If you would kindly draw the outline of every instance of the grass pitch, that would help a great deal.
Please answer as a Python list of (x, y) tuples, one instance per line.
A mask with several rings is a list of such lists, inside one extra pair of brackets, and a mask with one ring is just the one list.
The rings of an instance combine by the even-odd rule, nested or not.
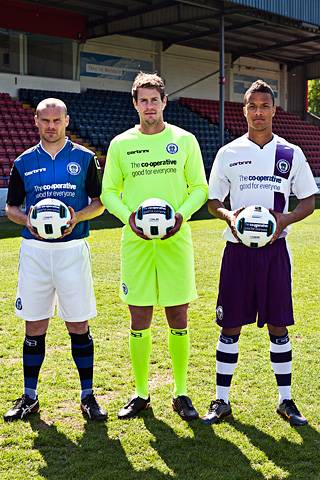
[[(171, 366), (167, 345), (167, 328), (162, 309), (156, 309), (153, 324), (153, 347), (150, 377), (152, 408), (139, 418), (128, 421), (118, 421), (117, 412), (133, 391), (134, 387), (128, 352), (128, 334), (129, 318), (126, 307), (118, 300), (120, 228), (107, 228), (105, 219), (97, 219), (90, 237), (96, 293), (99, 315), (90, 325), (95, 341), (95, 391), (102, 405), (108, 409), (110, 419), (104, 424), (86, 423), (79, 410), (79, 380), (71, 355), (68, 335), (62, 321), (57, 318), (52, 319), (47, 337), (47, 350), (38, 387), (41, 411), (28, 422), (4, 423), (1, 416), (22, 392), (22, 346), (25, 325), (13, 313), (16, 286), (19, 244), (18, 228), (6, 222), (1, 222), (0, 259), (1, 263), (0, 284), (1, 314), (0, 339), (0, 397), (1, 401), (0, 438), (0, 480), (40, 479), (61, 480), (163, 480), (167, 479), (198, 480), (320, 480), (320, 458), (319, 359), (320, 343), (319, 320), (320, 264), (319, 258), (320, 210), (293, 227), (289, 239), (293, 260), (295, 326), (290, 328), (294, 359), (293, 374), (293, 395), (301, 411), (309, 420), (309, 426), (293, 429), (276, 414), (277, 389), (269, 358), (269, 344), (267, 330), (249, 326), (244, 328), (240, 340), (239, 362), (233, 380), (230, 399), (233, 407), (233, 417), (215, 426), (207, 427), (196, 421), (189, 424), (182, 421), (171, 409), (172, 381)], [(214, 394), (215, 370), (215, 351), (219, 330), (213, 321), (223, 241), (221, 235), (224, 225), (220, 220), (192, 221), (199, 299), (190, 307), (190, 323), (192, 346), (189, 374), (189, 392), (200, 414), (204, 414)]]

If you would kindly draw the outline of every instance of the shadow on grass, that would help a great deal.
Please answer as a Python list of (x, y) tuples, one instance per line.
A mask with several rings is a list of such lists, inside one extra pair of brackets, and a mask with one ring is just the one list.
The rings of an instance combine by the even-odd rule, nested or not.
[[(193, 432), (193, 437), (179, 437), (175, 432), (168, 424), (154, 417), (147, 416), (143, 417), (146, 427), (155, 438), (150, 444), (158, 453), (167, 466), (174, 472), (174, 478), (178, 480), (261, 480), (265, 478), (252, 468), (248, 459), (235, 444), (230, 442), (215, 435), (214, 430), (198, 421), (189, 422), (189, 425)], [(231, 422), (233, 421), (228, 419), (226, 423)]]
[(99, 423), (87, 422), (82, 438), (76, 444), (72, 441), (53, 424), (49, 425), (40, 418), (39, 414), (30, 417), (30, 423), (32, 428), (37, 434), (33, 447), (39, 451), (46, 465), (39, 470), (38, 474), (43, 478), (51, 480), (168, 480), (174, 478), (178, 480), (210, 480), (214, 479), (225, 480), (264, 480), (262, 476), (251, 468), (249, 461), (234, 444), (215, 435), (213, 429), (197, 421), (190, 423), (194, 436), (185, 438), (181, 437), (166, 423), (154, 417), (151, 409), (141, 415), (148, 430), (156, 439), (150, 441), (150, 446), (158, 453), (162, 460), (173, 473), (174, 477), (170, 474), (165, 474), (152, 467), (141, 471), (135, 470), (130, 463), (122, 446), (120, 440), (108, 438), (107, 423)]
[[(158, 480), (166, 480), (174, 478), (178, 480), (262, 480), (267, 478), (252, 467), (250, 461), (241, 451), (236, 444), (216, 435), (214, 428), (204, 425), (199, 421), (189, 422), (193, 436), (181, 437), (166, 423), (153, 416), (152, 408), (141, 415), (147, 429), (154, 438), (149, 443), (172, 473), (165, 474), (152, 467), (139, 471), (135, 470), (127, 457), (120, 440), (109, 438), (107, 423), (85, 422), (83, 437), (75, 444), (54, 425), (48, 425), (37, 415), (30, 418), (31, 429), (37, 433), (33, 448), (38, 450), (47, 464), (38, 471), (41, 477), (50, 480)], [(310, 426), (300, 427), (297, 431), (301, 441), (294, 442), (285, 437), (278, 440), (252, 425), (245, 424), (231, 418), (224, 421), (245, 436), (254, 447), (265, 454), (269, 462), (285, 471), (285, 480), (319, 480), (319, 463), (317, 459), (320, 446), (320, 434)], [(282, 478), (277, 475), (271, 478)]]
[(34, 442), (33, 448), (38, 450), (46, 463), (45, 467), (40, 468), (38, 474), (43, 478), (50, 480), (122, 480), (126, 479), (139, 480), (165, 480), (169, 477), (152, 468), (144, 471), (135, 471), (128, 459), (119, 439), (109, 439), (108, 434), (107, 423), (101, 422), (85, 422), (85, 430), (82, 437), (78, 443), (74, 443), (53, 424), (49, 425), (40, 418), (39, 414), (30, 417), (30, 424), (33, 431), (37, 432), (37, 436)]
[[(278, 440), (264, 432), (254, 426), (235, 421), (234, 426), (237, 430), (245, 435), (254, 446), (265, 453), (269, 460), (279, 467), (287, 472), (286, 480), (319, 480), (320, 476), (319, 462), (320, 434), (310, 425), (295, 428), (296, 431), (300, 437), (300, 441), (296, 442), (289, 441), (285, 436)], [(288, 425), (288, 428), (294, 428)]]

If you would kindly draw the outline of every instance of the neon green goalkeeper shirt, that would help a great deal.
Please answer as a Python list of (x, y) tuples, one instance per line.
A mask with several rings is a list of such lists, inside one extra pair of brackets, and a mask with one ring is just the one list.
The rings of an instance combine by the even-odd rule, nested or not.
[(162, 132), (150, 135), (141, 133), (136, 126), (115, 137), (111, 142), (108, 150), (103, 182), (101, 200), (107, 209), (124, 223), (128, 223), (129, 216), (145, 200), (149, 198), (160, 198), (168, 202), (186, 220), (203, 205), (207, 198), (208, 190), (200, 148), (194, 135), (176, 126), (165, 123), (165, 128)]

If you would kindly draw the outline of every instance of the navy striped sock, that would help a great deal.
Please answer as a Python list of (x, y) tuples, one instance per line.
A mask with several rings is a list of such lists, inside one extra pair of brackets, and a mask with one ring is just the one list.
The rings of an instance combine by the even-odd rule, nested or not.
[(270, 338), (270, 358), (272, 367), (274, 371), (278, 387), (279, 395), (279, 403), (281, 403), (286, 399), (291, 400), (291, 382), (292, 360), (292, 350), (290, 340), (288, 334), (281, 336), (276, 336), (269, 334)]
[(239, 335), (231, 335), (227, 336), (221, 333), (218, 342), (216, 354), (216, 398), (221, 399), (228, 403), (229, 399), (229, 393), (233, 374), (237, 364), (238, 358), (238, 345)]
[(24, 381), (24, 394), (28, 395), (30, 398), (35, 399), (37, 396), (37, 386), (40, 369), (44, 359), (45, 355), (45, 340), (46, 334), (38, 336), (34, 336), (26, 335), (23, 346), (23, 359)]
[(93, 384), (93, 370), (94, 348), (93, 341), (88, 328), (88, 331), (84, 334), (78, 334), (70, 333), (72, 354), (74, 360), (78, 370), (80, 379), (81, 387), (81, 399), (92, 392)]

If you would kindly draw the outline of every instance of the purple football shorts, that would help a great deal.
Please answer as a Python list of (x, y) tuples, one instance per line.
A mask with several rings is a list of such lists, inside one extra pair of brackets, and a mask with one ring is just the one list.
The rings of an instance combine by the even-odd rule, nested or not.
[(258, 327), (263, 327), (266, 323), (276, 326), (286, 326), (294, 324), (291, 288), (292, 284), (291, 273), (291, 264), (285, 239), (277, 239), (273, 244), (260, 248), (250, 248), (239, 243), (227, 242), (224, 252), (221, 265), (219, 291), (216, 310), (216, 320), (219, 325), (225, 328), (233, 328), (248, 324), (257, 322)]

